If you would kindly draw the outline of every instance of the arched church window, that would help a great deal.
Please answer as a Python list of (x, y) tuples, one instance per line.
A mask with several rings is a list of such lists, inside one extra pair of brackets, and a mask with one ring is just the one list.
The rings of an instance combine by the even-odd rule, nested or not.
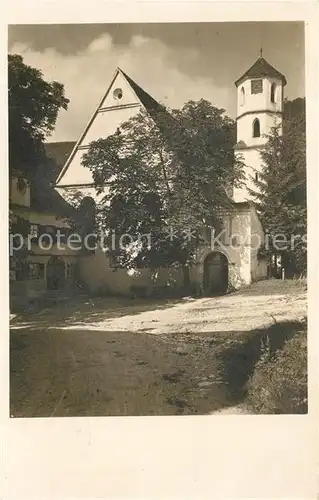
[(240, 106), (243, 106), (245, 103), (245, 91), (243, 87), (242, 86), (240, 93)]
[(253, 137), (260, 137), (260, 122), (258, 118), (256, 118), (253, 123)]
[(271, 96), (270, 98), (272, 103), (275, 103), (276, 86), (276, 84), (274, 83), (272, 83), (271, 88)]

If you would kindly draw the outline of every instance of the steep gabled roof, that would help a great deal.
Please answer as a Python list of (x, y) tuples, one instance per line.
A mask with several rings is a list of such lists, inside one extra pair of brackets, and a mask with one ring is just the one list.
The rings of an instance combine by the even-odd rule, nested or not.
[(76, 215), (76, 210), (64, 200), (62, 196), (55, 190), (53, 186), (63, 166), (75, 143), (73, 142), (54, 142), (44, 144), (45, 151), (49, 161), (39, 169), (32, 179), (31, 186), (31, 190), (30, 209), (42, 213), (49, 213), (60, 217), (71, 218)]
[(171, 133), (170, 128), (174, 127), (174, 123), (176, 120), (163, 104), (161, 104), (157, 101), (149, 94), (143, 89), (131, 78), (127, 74), (120, 70), (132, 88), (141, 103), (164, 135), (169, 141)]
[[(89, 142), (84, 142), (88, 132), (92, 126), (99, 112), (106, 112), (108, 108), (114, 110), (114, 106), (107, 108), (104, 104), (110, 93), (114, 83), (119, 77), (123, 79), (134, 97), (133, 101), (126, 105), (126, 109), (139, 106), (145, 109), (159, 126), (163, 128), (163, 114), (165, 115), (166, 119), (169, 114), (165, 107), (159, 103), (143, 89), (131, 78), (119, 68), (117, 68), (109, 86), (95, 110), (79, 139), (71, 150), (56, 180), (56, 187), (61, 187), (61, 181), (67, 177), (69, 169), (79, 149), (79, 148), (88, 147), (89, 143), (94, 139), (91, 138)], [(87, 175), (84, 175), (85, 181), (85, 186), (87, 183)], [(80, 180), (78, 184), (82, 184)]]
[(45, 151), (48, 157), (54, 160), (56, 164), (60, 169), (63, 167), (75, 145), (75, 141), (65, 141), (63, 142), (49, 142), (44, 144)]
[(269, 76), (270, 77), (281, 79), (284, 85), (286, 85), (286, 80), (285, 76), (267, 62), (263, 57), (259, 57), (255, 63), (235, 82), (236, 86), (240, 85), (243, 81), (249, 78), (261, 78)]
[(123, 71), (119, 69), (126, 79), (134, 91), (136, 95), (141, 102), (145, 108), (145, 109), (151, 113), (155, 111), (156, 112), (166, 111), (165, 107), (163, 106), (159, 103), (149, 94), (143, 89), (131, 78)]
[(50, 213), (62, 218), (71, 218), (76, 216), (77, 212), (70, 204), (66, 202), (58, 192), (51, 186), (44, 183), (40, 181), (36, 181), (31, 184), (31, 193), (30, 208), (35, 211), (42, 213)]

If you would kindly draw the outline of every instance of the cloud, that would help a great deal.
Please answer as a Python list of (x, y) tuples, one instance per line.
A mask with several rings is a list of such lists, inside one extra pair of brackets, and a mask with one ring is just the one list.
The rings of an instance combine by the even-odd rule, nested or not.
[(94, 52), (109, 51), (112, 47), (112, 38), (109, 34), (105, 34), (91, 42), (88, 48), (89, 53), (90, 52)]
[(198, 50), (180, 47), (169, 47), (156, 38), (149, 38), (138, 35), (133, 36), (127, 45), (116, 45), (110, 35), (105, 33), (94, 40), (83, 50), (70, 54), (62, 54), (52, 47), (42, 51), (37, 51), (25, 45), (16, 44), (11, 47), (10, 53), (18, 53), (23, 56), (25, 63), (40, 69), (43, 73), (45, 79), (50, 81), (55, 80), (64, 84), (66, 96), (70, 99), (69, 110), (60, 112), (55, 131), (50, 140), (55, 141), (76, 140), (85, 127), (95, 107), (104, 93), (117, 66), (121, 68), (156, 99), (171, 107), (180, 107), (189, 99), (197, 100), (204, 97), (215, 105), (229, 110), (234, 108), (234, 90), (231, 81), (227, 88), (218, 86), (212, 78), (200, 76), (196, 69), (196, 65), (201, 55)]

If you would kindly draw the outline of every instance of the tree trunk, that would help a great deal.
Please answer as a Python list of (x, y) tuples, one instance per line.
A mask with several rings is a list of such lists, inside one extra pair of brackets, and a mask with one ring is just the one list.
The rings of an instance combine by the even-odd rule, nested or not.
[(189, 289), (190, 283), (190, 270), (188, 266), (183, 266), (183, 286), (185, 289)]

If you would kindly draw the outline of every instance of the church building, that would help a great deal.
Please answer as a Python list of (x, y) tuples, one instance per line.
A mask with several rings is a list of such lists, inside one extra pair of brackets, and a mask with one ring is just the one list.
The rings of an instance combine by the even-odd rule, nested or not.
[[(235, 188), (233, 194), (233, 208), (221, 214), (225, 230), (222, 245), (212, 248), (209, 243), (198, 248), (195, 264), (189, 270), (189, 279), (191, 288), (207, 294), (220, 293), (236, 289), (267, 276), (267, 263), (257, 252), (264, 241), (264, 233), (253, 201), (249, 192), (263, 167), (260, 152), (265, 145), (267, 140), (265, 136), (271, 132), (272, 127), (281, 125), (284, 95), (283, 90), (286, 83), (286, 78), (261, 56), (235, 83), (237, 91), (237, 143), (235, 147), (235, 154), (240, 155), (245, 164), (245, 184), (240, 188)], [(165, 109), (124, 72), (117, 68), (104, 95), (70, 154), (56, 181), (55, 188), (60, 195), (71, 204), (73, 199), (82, 199), (82, 205), (99, 204), (102, 195), (96, 193), (91, 172), (82, 165), (82, 159), (91, 142), (116, 133), (124, 123), (143, 109), (152, 117), (158, 110)], [(157, 288), (168, 288), (181, 289), (183, 285), (183, 269), (162, 268), (157, 270), (143, 269), (129, 272), (125, 269), (115, 268), (108, 256), (103, 250), (98, 248), (93, 252), (85, 252), (77, 257), (80, 277), (82, 281), (90, 292), (104, 292), (120, 294), (133, 294), (149, 295), (155, 292)]]

